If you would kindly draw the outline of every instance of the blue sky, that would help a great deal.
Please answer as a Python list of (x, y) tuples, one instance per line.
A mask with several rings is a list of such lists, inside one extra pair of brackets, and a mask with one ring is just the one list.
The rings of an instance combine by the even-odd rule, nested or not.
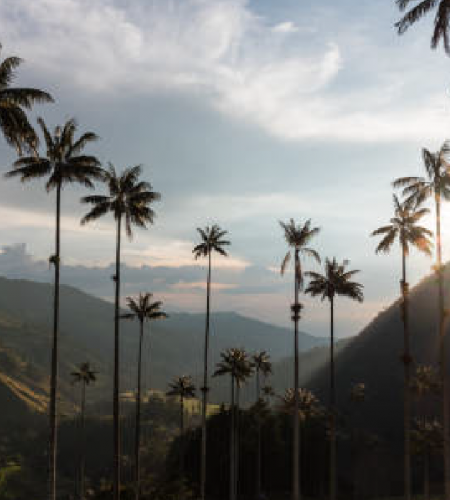
[[(52, 126), (75, 115), (82, 130), (94, 130), (102, 139), (91, 151), (119, 166), (143, 163), (146, 176), (163, 195), (155, 225), (124, 246), (124, 260), (130, 268), (125, 292), (133, 293), (149, 286), (164, 298), (168, 308), (201, 311), (204, 305), (203, 268), (193, 267), (191, 249), (196, 239), (196, 227), (216, 222), (230, 231), (231, 259), (218, 261), (214, 306), (220, 310), (233, 310), (280, 324), (287, 324), (291, 275), (283, 279), (276, 272), (286, 250), (277, 220), (310, 218), (323, 229), (315, 244), (321, 255), (350, 259), (352, 266), (361, 270), (360, 280), (365, 284), (366, 302), (362, 305), (341, 301), (338, 310), (338, 333), (342, 336), (355, 334), (381, 309), (397, 296), (400, 256), (396, 250), (390, 257), (376, 257), (369, 233), (388, 219), (392, 210), (390, 182), (397, 176), (421, 173), (420, 147), (436, 150), (450, 134), (450, 62), (443, 52), (429, 50), (430, 20), (399, 38), (392, 26), (399, 16), (393, 0), (350, 0), (307, 2), (298, 0), (256, 1), (234, 0), (95, 0), (1, 0), (2, 55), (17, 54), (25, 59), (17, 84), (39, 86), (52, 92), (57, 103), (35, 110)], [(0, 273), (45, 278), (42, 263), (52, 252), (53, 201), (39, 185), (23, 187), (12, 181), (0, 182), (2, 244), (11, 246), (27, 242), (27, 251), (19, 246), (0, 257)], [(64, 280), (109, 298), (111, 285), (102, 274), (84, 282), (74, 276), (87, 276), (85, 267), (107, 268), (114, 259), (114, 229), (110, 220), (82, 229), (78, 224), (83, 211), (78, 202), (82, 190), (69, 188), (64, 194), (63, 261), (68, 267)], [(328, 318), (327, 306), (307, 299), (302, 329), (325, 336)], [(430, 260), (414, 255), (409, 265), (412, 284), (430, 270)], [(5, 172), (15, 157), (4, 142), (0, 142), (0, 166)], [(444, 258), (450, 258), (450, 231), (444, 228)], [(144, 281), (133, 271), (143, 265), (152, 266)], [(450, 209), (444, 209), (444, 226), (449, 227)]]

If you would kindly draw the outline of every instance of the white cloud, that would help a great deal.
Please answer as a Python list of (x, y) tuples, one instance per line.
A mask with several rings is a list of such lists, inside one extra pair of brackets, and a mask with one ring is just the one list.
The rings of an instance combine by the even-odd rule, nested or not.
[(287, 21), (278, 24), (272, 27), (272, 31), (276, 33), (281, 33), (285, 34), (298, 32), (299, 28), (291, 21)]
[(275, 25), (253, 13), (248, 0), (137, 0), (133, 3), (108, 0), (3, 0), (0, 4), (0, 21), (4, 45), (10, 50), (24, 56), (36, 70), (61, 83), (80, 86), (90, 92), (114, 93), (116, 97), (124, 90), (141, 93), (164, 90), (199, 93), (221, 112), (263, 128), (269, 133), (285, 140), (391, 141), (429, 139), (449, 127), (448, 113), (443, 110), (445, 97), (421, 97), (408, 110), (399, 95), (405, 86), (394, 86), (400, 71), (396, 62), (392, 61), (392, 78), (381, 84), (378, 80), (376, 59), (363, 64), (373, 77), (374, 82), (356, 90), (351, 82), (346, 86), (334, 87), (346, 60), (338, 41), (316, 43), (290, 20)]

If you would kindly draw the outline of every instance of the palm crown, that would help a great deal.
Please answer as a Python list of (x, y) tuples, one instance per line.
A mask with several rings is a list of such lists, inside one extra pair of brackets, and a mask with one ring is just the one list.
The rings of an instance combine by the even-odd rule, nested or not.
[[(0, 62), (0, 128), (8, 144), (16, 148), (19, 155), (21, 155), (23, 149), (32, 150), (36, 148), (38, 143), (38, 138), (33, 128), (29, 122), (25, 110), (30, 110), (35, 103), (53, 102), (52, 97), (46, 92), (32, 88), (26, 88), (10, 87), (15, 78), (15, 71), (23, 61), (20, 57), (9, 57)], [(0, 43), (0, 53), (2, 47)]]
[[(323, 411), (317, 398), (311, 391), (303, 388), (298, 388), (298, 397), (299, 415), (302, 420), (317, 417), (322, 415)], [(295, 390), (291, 388), (285, 391), (284, 395), (279, 397), (281, 401), (280, 408), (281, 410), (287, 413), (293, 413), (295, 406)]]
[(142, 166), (136, 166), (127, 168), (120, 174), (117, 173), (115, 167), (110, 163), (107, 169), (102, 169), (102, 177), (109, 191), (109, 195), (99, 196), (87, 196), (82, 198), (82, 202), (93, 205), (92, 210), (82, 218), (82, 224), (95, 220), (110, 212), (112, 212), (116, 220), (125, 217), (125, 226), (128, 237), (132, 238), (132, 226), (135, 225), (139, 227), (144, 228), (154, 220), (155, 214), (150, 204), (156, 201), (160, 200), (160, 194), (153, 191), (150, 183), (138, 180), (142, 172)]
[(167, 396), (178, 396), (184, 398), (194, 398), (196, 389), (191, 376), (185, 376), (177, 377), (169, 384), (169, 389), (167, 392)]
[(269, 375), (272, 371), (272, 364), (270, 361), (270, 357), (266, 351), (256, 352), (252, 357), (252, 362), (255, 369), (260, 372), (264, 375)]
[(95, 157), (80, 154), (87, 144), (98, 139), (97, 135), (91, 132), (85, 133), (75, 141), (75, 135), (77, 128), (77, 122), (73, 119), (68, 120), (63, 127), (56, 126), (52, 135), (43, 120), (39, 118), (38, 123), (43, 133), (46, 146), (46, 156), (34, 155), (18, 159), (14, 164), (14, 169), (6, 174), (7, 177), (19, 177), (24, 182), (37, 178), (48, 177), (46, 185), (47, 192), (68, 183), (78, 183), (90, 188), (94, 187), (91, 179), (101, 179), (102, 173), (99, 162)]
[(450, 43), (448, 31), (450, 20), (450, 0), (395, 0), (401, 11), (407, 10), (413, 4), (417, 4), (406, 12), (401, 20), (396, 23), (399, 34), (403, 34), (414, 24), (437, 7), (437, 12), (434, 21), (434, 29), (431, 41), (432, 48), (436, 48), (441, 40), (442, 41), (446, 52), (450, 54)]
[(432, 244), (429, 238), (434, 234), (429, 230), (417, 224), (420, 219), (429, 213), (429, 210), (425, 208), (418, 208), (410, 203), (405, 202), (401, 203), (396, 195), (394, 195), (394, 217), (390, 219), (390, 224), (379, 228), (372, 232), (372, 236), (383, 236), (376, 249), (377, 253), (383, 252), (385, 253), (389, 252), (395, 240), (398, 239), (401, 247), (405, 253), (405, 255), (409, 255), (410, 247), (412, 246), (417, 248), (425, 254), (430, 255)]
[(434, 194), (441, 196), (446, 200), (450, 200), (450, 175), (448, 171), (446, 157), (450, 151), (450, 143), (445, 143), (438, 152), (432, 153), (425, 148), (421, 151), (426, 172), (426, 177), (405, 177), (395, 180), (393, 184), (393, 188), (403, 188), (403, 194), (406, 198), (406, 202), (412, 204), (419, 205)]
[(201, 238), (201, 243), (200, 243), (194, 247), (193, 252), (195, 259), (202, 257), (206, 257), (214, 251), (223, 256), (227, 256), (227, 253), (223, 247), (230, 245), (230, 241), (224, 240), (224, 236), (229, 232), (221, 229), (216, 223), (214, 226), (204, 228), (206, 229), (196, 228)]
[(168, 317), (166, 313), (161, 310), (162, 302), (158, 301), (152, 302), (153, 293), (140, 293), (137, 298), (129, 297), (126, 299), (128, 307), (131, 312), (123, 314), (121, 318), (128, 319), (138, 319), (142, 323), (155, 320), (164, 319)]
[(341, 265), (335, 258), (331, 260), (327, 258), (325, 265), (325, 274), (321, 274), (316, 272), (310, 272), (306, 273), (311, 279), (311, 280), (305, 292), (314, 296), (321, 296), (322, 300), (327, 299), (331, 300), (337, 295), (348, 297), (359, 302), (363, 302), (363, 294), (362, 290), (363, 286), (359, 283), (350, 280), (359, 270), (346, 271), (348, 261), (344, 260)]
[[(320, 263), (320, 257), (317, 251), (308, 246), (312, 239), (320, 232), (320, 228), (311, 228), (311, 220), (307, 220), (304, 225), (297, 225), (293, 219), (292, 219), (287, 223), (280, 221), (280, 225), (284, 231), (285, 238), (287, 243), (290, 248), (294, 249), (294, 253), (299, 255), (302, 254), (313, 258)], [(297, 279), (300, 286), (303, 284), (303, 276), (300, 259), (298, 259), (295, 270)], [(291, 258), (291, 251), (288, 251), (283, 260), (281, 267), (281, 274), (284, 274)]]
[(92, 370), (89, 362), (85, 362), (79, 365), (78, 370), (71, 373), (73, 383), (78, 383), (82, 382), (88, 385), (92, 382), (93, 384), (96, 380), (96, 374), (98, 373)]
[(241, 386), (245, 381), (253, 372), (253, 364), (245, 350), (238, 348), (230, 348), (221, 353), (220, 352), (221, 360), (217, 365), (217, 368), (213, 376), (231, 375), (235, 379), (238, 386)]

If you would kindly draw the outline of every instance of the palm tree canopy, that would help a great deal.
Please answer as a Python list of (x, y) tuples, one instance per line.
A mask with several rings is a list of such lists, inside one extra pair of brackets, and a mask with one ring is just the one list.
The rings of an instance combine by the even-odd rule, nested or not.
[(426, 149), (422, 149), (422, 156), (424, 165), (426, 172), (426, 177), (403, 177), (396, 180), (392, 183), (394, 188), (403, 188), (402, 194), (406, 197), (406, 202), (416, 206), (420, 205), (430, 197), (436, 194), (448, 201), (450, 198), (450, 177), (447, 160), (450, 150), (450, 143), (446, 141), (438, 152), (433, 153)]
[(365, 400), (366, 396), (366, 387), (365, 383), (361, 382), (357, 383), (355, 383), (351, 388), (350, 393), (350, 397), (351, 401), (356, 402), (361, 402)]
[[(301, 420), (303, 421), (309, 418), (315, 418), (323, 416), (324, 412), (317, 397), (310, 391), (303, 388), (299, 388), (298, 393), (299, 415)], [(295, 390), (291, 388), (285, 391), (284, 395), (279, 397), (280, 401), (280, 410), (290, 414), (294, 413), (295, 403)]]
[(423, 365), (418, 365), (411, 381), (411, 388), (414, 393), (418, 396), (422, 396), (428, 394), (432, 394), (439, 395), (441, 388), (441, 383), (438, 370), (436, 370), (433, 366)]
[(349, 271), (345, 269), (349, 263), (345, 260), (339, 264), (335, 257), (331, 260), (327, 258), (325, 264), (325, 272), (323, 275), (316, 272), (308, 272), (305, 274), (311, 278), (311, 280), (305, 292), (314, 296), (321, 296), (322, 300), (327, 299), (332, 300), (336, 295), (348, 297), (359, 302), (363, 302), (363, 285), (350, 279), (360, 271), (356, 270)]
[[(38, 138), (27, 117), (25, 110), (30, 110), (35, 103), (40, 103), (53, 102), (53, 99), (49, 93), (33, 88), (20, 88), (11, 86), (16, 76), (16, 70), (23, 61), (21, 58), (12, 56), (5, 59), (0, 63), (0, 128), (8, 144), (16, 148), (19, 155), (21, 155), (23, 150), (32, 151), (38, 146)], [(0, 43), (0, 52), (3, 47)]]
[(238, 348), (230, 348), (220, 353), (221, 361), (217, 365), (216, 371), (214, 372), (213, 377), (225, 375), (230, 375), (234, 377), (239, 387), (252, 375), (254, 366), (249, 356), (244, 349)]
[(167, 314), (161, 310), (162, 302), (158, 301), (152, 302), (153, 294), (151, 293), (140, 293), (137, 298), (127, 297), (126, 302), (131, 312), (123, 314), (121, 317), (124, 319), (138, 319), (142, 324), (146, 321), (151, 321), (168, 318)]
[(430, 230), (417, 224), (420, 219), (429, 213), (429, 210), (425, 208), (420, 208), (408, 202), (401, 203), (396, 195), (394, 195), (394, 217), (390, 219), (390, 224), (381, 227), (371, 233), (372, 236), (383, 236), (376, 249), (376, 253), (388, 253), (397, 238), (400, 245), (407, 256), (410, 251), (410, 247), (415, 247), (419, 250), (427, 255), (431, 255), (432, 243), (430, 239), (433, 234)]
[[(285, 239), (289, 247), (293, 249), (295, 253), (311, 257), (320, 263), (321, 259), (317, 251), (308, 246), (312, 239), (321, 231), (319, 227), (311, 228), (311, 219), (307, 220), (303, 225), (297, 225), (292, 217), (289, 222), (285, 223), (279, 220), (280, 225), (284, 231)], [(282, 262), (280, 271), (282, 275), (284, 274), (291, 258), (291, 251), (288, 251)], [(303, 274), (300, 259), (298, 259), (298, 267), (295, 271), (298, 278), (299, 286), (302, 286), (303, 282)]]
[(169, 389), (166, 394), (169, 396), (178, 396), (182, 398), (194, 398), (195, 396), (196, 388), (194, 384), (191, 376), (183, 375), (185, 376), (177, 377), (169, 384)]
[[(400, 21), (395, 24), (400, 35), (405, 33), (409, 28), (425, 16), (437, 8), (436, 14), (434, 20), (434, 29), (431, 41), (432, 48), (436, 48), (441, 40), (445, 50), (450, 55), (449, 25), (450, 21), (450, 0), (396, 0), (397, 5), (402, 12), (407, 11)], [(411, 8), (407, 10), (410, 6)]]
[(193, 253), (196, 259), (202, 257), (206, 257), (213, 252), (216, 252), (223, 256), (229, 256), (223, 247), (231, 245), (230, 241), (222, 239), (229, 233), (215, 224), (211, 227), (207, 226), (205, 229), (197, 228), (198, 233), (200, 234), (201, 242), (193, 248)]
[(260, 371), (264, 375), (269, 375), (272, 371), (272, 364), (270, 360), (270, 357), (266, 351), (261, 351), (256, 353), (252, 356), (252, 360), (255, 370)]
[(414, 425), (411, 434), (413, 453), (418, 454), (433, 453), (441, 450), (443, 445), (443, 431), (441, 423), (437, 419), (421, 418), (416, 418), (414, 421)]
[(78, 183), (93, 189), (93, 179), (102, 179), (102, 170), (99, 162), (95, 156), (89, 156), (80, 154), (87, 144), (98, 139), (97, 135), (91, 132), (84, 133), (76, 140), (74, 136), (77, 130), (77, 122), (73, 119), (68, 120), (64, 126), (56, 126), (52, 135), (43, 120), (39, 118), (38, 123), (43, 133), (46, 146), (46, 156), (33, 155), (19, 158), (14, 164), (14, 169), (6, 173), (6, 177), (18, 177), (24, 182), (43, 177), (48, 177), (46, 185), (47, 192), (66, 183)]
[(96, 379), (97, 371), (92, 370), (89, 362), (85, 362), (80, 364), (78, 370), (71, 373), (72, 383), (77, 383), (84, 382), (87, 386), (91, 383), (95, 383)]
[(138, 180), (142, 173), (142, 168), (140, 165), (127, 168), (121, 173), (117, 173), (115, 168), (110, 162), (107, 169), (102, 169), (102, 179), (105, 183), (108, 190), (108, 194), (103, 196), (87, 196), (82, 198), (82, 202), (93, 205), (93, 207), (83, 218), (81, 222), (84, 224), (97, 219), (110, 212), (113, 213), (115, 220), (124, 217), (126, 230), (128, 237), (132, 238), (132, 225), (145, 228), (154, 221), (155, 214), (150, 205), (155, 201), (159, 201), (161, 197), (159, 193), (153, 191), (151, 184), (147, 182)]

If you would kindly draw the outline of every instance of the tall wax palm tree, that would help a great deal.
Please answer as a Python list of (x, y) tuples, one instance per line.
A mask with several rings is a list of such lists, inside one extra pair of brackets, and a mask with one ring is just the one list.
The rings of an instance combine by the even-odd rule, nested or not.
[(139, 323), (139, 344), (138, 353), (137, 376), (136, 415), (135, 413), (135, 488), (136, 500), (140, 500), (140, 448), (141, 414), (141, 385), (142, 363), (142, 350), (144, 335), (144, 323), (167, 318), (167, 314), (161, 310), (162, 305), (161, 301), (152, 302), (153, 297), (153, 293), (140, 293), (137, 299), (131, 297), (127, 297), (127, 305), (131, 312), (122, 315), (122, 319), (137, 319)]
[(237, 421), (236, 407), (239, 397), (239, 390), (242, 385), (251, 375), (253, 371), (253, 364), (245, 350), (238, 348), (232, 348), (220, 353), (221, 359), (213, 375), (214, 377), (218, 376), (231, 375), (231, 390), (230, 413), (230, 485), (229, 492), (230, 500), (236, 500), (237, 496), (238, 472), (237, 466), (238, 450)]
[(432, 244), (429, 238), (432, 236), (432, 232), (417, 223), (430, 211), (425, 208), (418, 208), (407, 201), (401, 203), (396, 195), (394, 195), (394, 217), (390, 219), (390, 224), (381, 227), (374, 231), (371, 236), (381, 236), (382, 238), (376, 249), (376, 253), (388, 253), (397, 239), (400, 245), (402, 264), (402, 276), (400, 283), (402, 297), (401, 312), (403, 324), (404, 352), (402, 359), (404, 367), (404, 478), (405, 500), (411, 500), (411, 439), (410, 435), (411, 417), (411, 392), (410, 388), (412, 359), (410, 349), (409, 312), (409, 288), (406, 275), (406, 261), (412, 247), (416, 248), (427, 255), (431, 255), (431, 248)]
[(324, 274), (313, 272), (306, 273), (311, 279), (311, 280), (305, 292), (314, 296), (321, 296), (322, 300), (328, 299), (330, 306), (330, 398), (329, 402), (330, 422), (330, 460), (329, 464), (330, 482), (330, 500), (336, 500), (337, 473), (336, 466), (336, 401), (335, 378), (334, 349), (334, 308), (336, 296), (344, 296), (350, 298), (359, 302), (363, 301), (362, 285), (356, 282), (352, 281), (352, 277), (360, 271), (355, 270), (351, 271), (346, 270), (349, 261), (345, 261), (341, 264), (334, 258), (331, 260), (326, 258)]
[(85, 414), (86, 392), (86, 387), (95, 382), (97, 373), (93, 370), (92, 370), (89, 362), (83, 362), (77, 370), (71, 373), (73, 384), (81, 384), (80, 415), (81, 438), (80, 441), (81, 451), (80, 455), (79, 488), (79, 496), (80, 500), (84, 500), (85, 490)]
[(177, 377), (169, 384), (169, 389), (166, 394), (170, 396), (178, 397), (180, 404), (180, 437), (184, 432), (184, 400), (190, 398), (194, 398), (195, 396), (196, 388), (194, 384), (191, 376), (183, 375), (185, 376)]
[(68, 120), (63, 127), (56, 126), (52, 135), (43, 120), (39, 118), (38, 122), (44, 136), (46, 147), (46, 154), (42, 156), (33, 154), (27, 157), (22, 157), (14, 163), (14, 169), (7, 173), (5, 177), (19, 177), (22, 182), (26, 182), (47, 177), (46, 188), (47, 192), (56, 190), (55, 252), (50, 258), (50, 263), (54, 265), (53, 340), (51, 362), (50, 402), (49, 477), (49, 495), (52, 500), (56, 499), (56, 461), (57, 439), (57, 407), (58, 371), (59, 301), (60, 267), (61, 201), (63, 188), (68, 184), (77, 183), (89, 188), (94, 188), (93, 181), (101, 178), (102, 172), (98, 161), (95, 157), (81, 154), (86, 145), (98, 139), (95, 133), (88, 132), (75, 139), (77, 124), (74, 119)]
[[(431, 45), (434, 50), (441, 40), (445, 50), (450, 56), (450, 41), (449, 36), (450, 14), (450, 0), (396, 0), (397, 5), (402, 12), (407, 11), (402, 18), (396, 25), (399, 34), (403, 34), (413, 25), (435, 9), (437, 10), (434, 20), (434, 29), (431, 41)], [(410, 6), (411, 8), (407, 10)]]
[[(35, 150), (38, 144), (38, 138), (26, 115), (26, 111), (30, 110), (35, 103), (40, 103), (53, 102), (53, 99), (49, 93), (33, 88), (23, 88), (11, 86), (16, 76), (16, 70), (23, 61), (21, 58), (12, 56), (5, 59), (0, 63), (0, 129), (7, 143), (15, 148), (19, 155), (24, 151), (28, 151)], [(2, 47), (0, 43), (0, 54)]]
[(412, 449), (415, 454), (422, 456), (423, 464), (423, 474), (424, 500), (430, 500), (430, 462), (431, 456), (442, 449), (443, 441), (443, 429), (441, 424), (437, 419), (423, 418), (416, 418), (414, 421), (414, 426), (411, 433), (412, 441)]
[(203, 257), (208, 258), (206, 305), (205, 335), (204, 346), (203, 372), (202, 403), (202, 428), (201, 451), (201, 468), (200, 481), (201, 499), (205, 500), (206, 490), (206, 423), (208, 396), (208, 365), (209, 343), (210, 313), (211, 281), (212, 255), (215, 252), (223, 256), (228, 255), (224, 248), (231, 243), (223, 238), (227, 235), (227, 231), (222, 230), (217, 224), (204, 229), (196, 228), (201, 238), (201, 242), (194, 247), (193, 252), (195, 259)]
[(183, 375), (185, 376), (176, 377), (169, 385), (169, 389), (166, 394), (169, 396), (178, 397), (180, 406), (180, 466), (181, 478), (184, 474), (184, 447), (182, 442), (184, 431), (184, 400), (190, 398), (195, 398), (196, 389), (191, 376)]
[(396, 188), (403, 188), (403, 193), (411, 203), (421, 204), (429, 198), (434, 197), (436, 225), (436, 269), (438, 280), (438, 299), (439, 321), (438, 333), (440, 346), (440, 367), (442, 394), (442, 419), (445, 438), (443, 448), (444, 470), (444, 480), (446, 497), (450, 499), (450, 443), (449, 439), (450, 427), (449, 396), (449, 386), (447, 372), (446, 336), (445, 321), (444, 292), (444, 276), (442, 262), (441, 223), (441, 200), (450, 200), (450, 175), (448, 169), (448, 164), (446, 160), (450, 151), (450, 144), (447, 142), (442, 145), (440, 151), (433, 153), (424, 148), (422, 152), (423, 161), (426, 173), (426, 177), (405, 177), (397, 179), (392, 185)]
[(300, 317), (302, 306), (299, 302), (299, 293), (303, 286), (303, 272), (301, 262), (301, 256), (311, 257), (320, 263), (320, 258), (318, 252), (308, 246), (313, 238), (320, 232), (320, 228), (311, 228), (311, 220), (307, 220), (305, 224), (298, 226), (292, 218), (287, 224), (280, 221), (289, 250), (284, 258), (281, 267), (281, 274), (284, 274), (291, 258), (291, 250), (294, 255), (294, 302), (291, 308), (292, 312), (292, 319), (294, 323), (294, 403), (296, 410), (293, 417), (293, 437), (294, 441), (293, 450), (293, 455), (292, 500), (299, 500), (301, 496), (300, 485), (300, 470), (299, 465), (300, 443), (298, 400), (299, 378), (298, 328), (298, 324)]
[(127, 168), (119, 174), (113, 165), (109, 164), (108, 170), (103, 170), (103, 179), (109, 192), (102, 196), (90, 196), (82, 198), (82, 202), (93, 205), (92, 209), (85, 215), (81, 222), (85, 224), (98, 219), (111, 212), (116, 222), (116, 265), (115, 274), (113, 278), (115, 285), (114, 343), (114, 373), (113, 396), (114, 444), (114, 500), (120, 500), (120, 419), (119, 396), (119, 375), (120, 371), (119, 340), (120, 300), (120, 273), (122, 229), (124, 223), (127, 236), (131, 239), (133, 225), (142, 228), (147, 228), (148, 223), (152, 225), (155, 215), (151, 205), (160, 199), (160, 193), (154, 192), (150, 183), (140, 180), (142, 169), (141, 165)]
[[(256, 392), (256, 403), (262, 403), (260, 381), (260, 374), (264, 375), (264, 378), (272, 372), (272, 364), (270, 361), (270, 357), (265, 350), (254, 354), (252, 359), (255, 370)], [(261, 420), (259, 415), (257, 415), (257, 448), (256, 481), (257, 481), (256, 488), (257, 498), (259, 499), (261, 495)]]

